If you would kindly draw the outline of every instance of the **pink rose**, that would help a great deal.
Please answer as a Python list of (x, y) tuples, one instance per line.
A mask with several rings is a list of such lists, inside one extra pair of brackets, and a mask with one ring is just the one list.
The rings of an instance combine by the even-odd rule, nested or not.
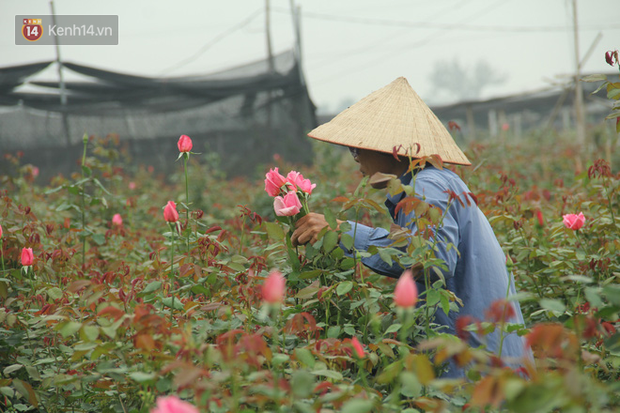
[(165, 221), (170, 222), (177, 222), (179, 218), (179, 215), (176, 209), (176, 204), (172, 201), (168, 201), (167, 205), (164, 208), (163, 216), (164, 216)]
[(156, 407), (151, 409), (149, 413), (199, 413), (199, 410), (194, 406), (186, 402), (181, 400), (175, 396), (168, 396), (164, 397), (158, 397), (156, 403)]
[(266, 174), (265, 185), (265, 190), (270, 196), (274, 197), (278, 195), (281, 187), (285, 184), (286, 180), (284, 176), (280, 174), (277, 167), (272, 169)]
[(22, 250), (21, 257), (21, 261), (23, 266), (25, 267), (33, 265), (34, 259), (32, 248), (23, 248)]
[(405, 308), (410, 308), (415, 306), (418, 298), (418, 294), (417, 287), (410, 270), (406, 270), (401, 276), (398, 281), (394, 291), (394, 302), (397, 306)]
[(578, 215), (576, 214), (571, 214), (563, 215), (563, 222), (567, 229), (568, 228), (573, 230), (577, 230), (579, 229), (583, 226), (585, 222), (585, 218), (582, 212), (581, 211)]
[(351, 341), (351, 343), (353, 347), (358, 358), (364, 358), (365, 354), (364, 348), (357, 338), (357, 337), (354, 336)]
[(274, 199), (274, 209), (277, 216), (292, 216), (296, 215), (301, 211), (302, 205), (295, 191), (289, 191), (284, 197), (280, 196), (276, 196)]
[(131, 181), (133, 182), (129, 182), (128, 187), (132, 191), (136, 189), (136, 185), (135, 182)]
[(280, 272), (274, 269), (270, 274), (266, 280), (262, 287), (262, 297), (264, 301), (270, 304), (275, 304), (280, 303), (283, 301), (285, 290), (285, 285), (286, 281)]
[(0, 238), (2, 238), (2, 227), (0, 224)]
[(123, 223), (121, 215), (118, 213), (114, 215), (112, 219), (112, 224), (118, 226), (122, 226)]
[(190, 137), (186, 135), (181, 135), (179, 139), (177, 144), (179, 151), (183, 153), (187, 153), (191, 151), (193, 146), (192, 141)]
[(313, 189), (316, 187), (316, 184), (312, 184), (309, 179), (304, 179), (303, 175), (296, 171), (290, 171), (286, 178), (287, 182), (288, 182), (294, 185), (302, 191), (308, 194), (311, 194)]

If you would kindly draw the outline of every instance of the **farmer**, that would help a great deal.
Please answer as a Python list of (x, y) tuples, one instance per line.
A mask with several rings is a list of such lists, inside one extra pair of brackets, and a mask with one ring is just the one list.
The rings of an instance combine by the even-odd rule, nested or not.
[[(485, 320), (492, 303), (515, 293), (514, 284), (506, 268), (506, 258), (486, 217), (477, 206), (467, 187), (457, 175), (447, 169), (439, 169), (430, 165), (407, 172), (409, 165), (408, 156), (420, 157), (435, 154), (440, 156), (444, 163), (460, 165), (471, 165), (444, 126), (410, 86), (403, 77), (376, 91), (309, 133), (312, 138), (349, 147), (363, 175), (371, 177), (378, 172), (397, 176), (404, 185), (411, 185), (414, 178), (416, 197), (445, 211), (450, 199), (450, 193), (458, 195), (462, 202), (453, 198), (442, 224), (435, 232), (437, 244), (436, 257), (443, 260), (447, 269), (441, 269), (448, 289), (464, 302), (457, 312), (450, 311), (447, 315), (440, 307), (436, 312), (434, 322), (443, 326), (444, 332), (456, 334), (456, 321), (459, 317), (470, 316), (481, 321)], [(354, 238), (354, 249), (363, 251), (374, 245), (378, 247), (390, 246), (393, 242), (387, 229), (374, 228), (350, 221), (351, 228), (347, 233)], [(310, 213), (298, 221), (292, 237), (293, 246), (316, 242), (319, 232), (329, 224), (322, 214)], [(394, 196), (387, 195), (386, 206), (395, 224), (410, 230), (413, 235), (416, 231), (415, 212), (407, 214), (401, 209), (396, 213), (397, 204), (408, 195), (402, 192)], [(518, 366), (525, 353), (523, 339), (512, 332), (503, 339), (501, 357), (513, 366)], [(404, 270), (398, 263), (388, 264), (378, 255), (361, 258), (363, 264), (377, 273), (394, 278), (400, 277)], [(472, 331), (468, 342), (475, 347), (485, 343), (490, 351), (499, 353), (501, 335), (496, 331), (483, 338)], [(519, 305), (516, 301), (509, 304), (508, 311), (514, 315), (508, 322), (524, 323)], [(465, 372), (452, 363), (443, 377), (461, 377)], [(419, 292), (425, 291), (424, 275), (418, 272), (416, 279)], [(376, 189), (386, 188), (386, 180), (372, 180), (371, 185)], [(341, 246), (349, 256), (355, 253)]]

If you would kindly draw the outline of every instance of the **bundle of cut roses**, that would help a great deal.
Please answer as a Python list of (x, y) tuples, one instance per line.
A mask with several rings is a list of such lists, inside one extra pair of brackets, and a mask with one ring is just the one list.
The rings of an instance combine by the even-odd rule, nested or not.
[(272, 169), (266, 174), (265, 185), (265, 190), (270, 196), (274, 197), (274, 208), (275, 214), (279, 217), (291, 217), (289, 222), (292, 226), (297, 220), (305, 215), (309, 212), (308, 205), (308, 198), (317, 184), (312, 184), (310, 180), (304, 178), (302, 174), (296, 171), (290, 171), (286, 177), (280, 174), (277, 167)]

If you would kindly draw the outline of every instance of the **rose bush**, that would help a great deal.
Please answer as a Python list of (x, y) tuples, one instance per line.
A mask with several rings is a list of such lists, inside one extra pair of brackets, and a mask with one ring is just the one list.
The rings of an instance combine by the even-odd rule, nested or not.
[[(608, 161), (552, 136), (535, 136), (510, 144), (475, 143), (467, 151), (474, 164), (486, 160), (479, 169), (454, 168), (465, 178), (508, 255), (507, 265), (514, 275), (527, 326), (512, 325), (509, 302), (496, 302), (485, 320), (458, 319), (456, 338), (436, 331), (429, 316), (438, 308), (459, 309), (458, 297), (449, 296), (439, 280), (419, 295), (395, 281), (372, 273), (359, 264), (359, 256), (345, 257), (337, 243), (352, 244), (335, 230), (335, 217), (390, 227), (380, 203), (384, 195), (358, 183), (352, 159), (332, 148), (319, 158), (327, 161), (303, 171), (316, 182), (331, 182), (318, 188), (292, 177), (273, 181), (278, 190), (312, 193), (312, 205), (332, 222), (315, 245), (297, 249), (286, 245), (287, 222), (277, 222), (272, 201), (252, 179), (227, 180), (194, 156), (189, 171), (192, 204), (187, 206), (190, 218), (180, 222), (175, 202), (185, 191), (185, 169), (163, 181), (145, 165), (131, 170), (110, 139), (93, 139), (85, 164), (90, 174), (86, 185), (80, 172), (68, 177), (38, 177), (35, 184), (26, 173), (0, 177), (0, 216), (3, 268), (0, 278), (0, 406), (3, 411), (147, 412), (159, 408), (158, 398), (180, 401), (207, 412), (280, 411), (414, 412), (419, 411), (612, 411), (618, 403), (620, 290), (618, 286), (620, 238), (619, 203), (620, 175), (611, 166), (620, 164), (617, 152)], [(482, 348), (469, 348), (463, 340), (471, 330), (483, 334), (494, 329), (526, 335), (535, 355), (535, 363), (516, 372)], [(441, 264), (423, 247), (433, 240), (421, 236), (408, 254), (394, 247), (374, 251), (386, 260), (399, 261), (405, 268), (421, 261), (423, 272)], [(442, 365), (449, 360), (470, 367), (467, 380), (441, 380)], [(442, 214), (418, 203), (420, 228), (438, 224)], [(566, 228), (563, 216), (579, 210), (586, 217), (578, 231)], [(32, 273), (21, 272), (23, 249), (33, 250)], [(109, 226), (116, 212), (124, 217), (123, 231)], [(189, 236), (189, 251), (173, 249)], [(5, 159), (20, 172), (18, 156)], [(174, 232), (162, 219), (162, 204), (166, 221), (176, 222)], [(405, 315), (398, 312), (399, 303), (410, 308)], [(130, 190), (125, 182), (140, 182)], [(283, 275), (269, 282), (272, 273)], [(393, 231), (395, 242), (403, 235)]]

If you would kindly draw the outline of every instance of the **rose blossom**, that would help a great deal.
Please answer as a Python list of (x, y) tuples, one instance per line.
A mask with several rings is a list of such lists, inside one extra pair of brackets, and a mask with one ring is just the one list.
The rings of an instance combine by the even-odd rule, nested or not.
[(21, 261), (23, 266), (26, 267), (33, 265), (34, 258), (32, 248), (23, 248), (22, 250), (21, 257)]
[(397, 306), (405, 308), (410, 308), (415, 306), (418, 298), (418, 294), (417, 287), (410, 270), (406, 270), (400, 277), (395, 288), (394, 293), (394, 302)]
[(172, 201), (168, 201), (167, 205), (165, 206), (163, 214), (165, 221), (170, 222), (177, 222), (179, 218), (179, 215), (176, 209), (176, 204)]
[(301, 211), (302, 205), (298, 197), (297, 196), (296, 192), (292, 191), (287, 193), (284, 197), (280, 196), (276, 196), (274, 199), (274, 209), (277, 216), (292, 216), (296, 215)]
[(567, 229), (568, 228), (574, 230), (576, 230), (581, 229), (585, 222), (585, 218), (582, 212), (581, 211), (578, 215), (576, 214), (571, 214), (563, 215), (563, 222)]
[(150, 410), (150, 413), (199, 413), (199, 410), (194, 406), (182, 400), (175, 396), (168, 396), (166, 397), (158, 397), (156, 402), (156, 406)]
[(278, 195), (281, 187), (285, 184), (286, 180), (284, 176), (280, 174), (277, 167), (267, 172), (265, 181), (265, 190), (270, 196), (274, 197)]
[(287, 182), (288, 182), (294, 185), (302, 191), (310, 195), (312, 191), (316, 186), (316, 184), (312, 184), (310, 180), (304, 178), (302, 174), (296, 171), (290, 171), (286, 178)]
[(190, 137), (186, 135), (181, 135), (179, 139), (177, 144), (179, 151), (183, 153), (187, 153), (191, 151), (193, 146), (192, 141)]
[(123, 222), (121, 215), (118, 213), (114, 215), (112, 219), (112, 224), (118, 226), (122, 226)]
[(285, 285), (286, 281), (280, 272), (274, 269), (270, 274), (266, 280), (262, 287), (262, 299), (269, 304), (273, 304), (282, 303), (285, 291)]

